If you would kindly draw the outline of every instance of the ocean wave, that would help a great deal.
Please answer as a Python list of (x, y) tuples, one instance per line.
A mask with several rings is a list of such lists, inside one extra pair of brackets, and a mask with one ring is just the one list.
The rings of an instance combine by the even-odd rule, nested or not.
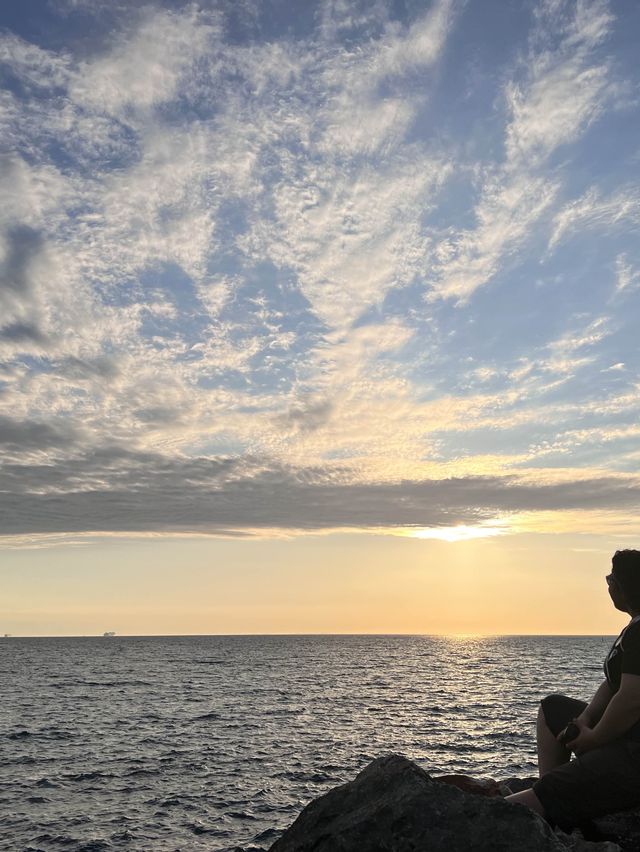
[[(566, 642), (534, 637), (502, 640), (498, 667), (487, 653), (473, 663), (461, 651), (455, 660), (444, 659), (424, 637), (284, 638), (267, 642), (257, 636), (240, 642), (222, 636), (120, 642), (126, 653), (105, 661), (105, 643), (66, 640), (64, 656), (54, 642), (26, 647), (21, 665), (0, 657), (5, 702), (19, 709), (2, 732), (11, 784), (2, 793), (3, 833), (10, 849), (46, 852), (123, 849), (169, 852), (210, 848), (268, 847), (282, 824), (290, 822), (311, 797), (351, 778), (372, 759), (393, 750), (414, 759), (431, 774), (453, 772), (498, 777), (532, 773), (535, 750), (535, 707), (540, 694), (555, 691), (584, 696), (601, 681), (602, 643), (588, 638), (575, 640), (575, 654), (585, 661), (577, 670), (566, 666)], [(89, 813), (93, 821), (75, 829)]]
[(35, 786), (45, 788), (57, 788), (61, 786), (59, 783), (56, 783), (47, 778), (42, 778), (35, 782)]
[(154, 685), (150, 681), (142, 680), (109, 680), (105, 681), (87, 680), (82, 681), (77, 681), (77, 685), (96, 687), (112, 688), (126, 686), (150, 686)]
[(96, 770), (93, 771), (83, 772), (64, 776), (66, 780), (77, 782), (99, 780), (108, 779), (116, 777), (113, 773)]
[(56, 834), (44, 833), (34, 838), (34, 842), (39, 843), (47, 843), (58, 846), (77, 846), (78, 842), (77, 838), (72, 837), (64, 834)]
[(322, 783), (331, 780), (333, 776), (327, 773), (301, 770), (297, 771), (291, 770), (276, 773), (275, 777), (285, 778), (292, 781), (303, 782)]
[(149, 768), (136, 768), (123, 773), (123, 777), (135, 777), (156, 776), (162, 773), (158, 768), (151, 769)]
[(218, 837), (227, 837), (231, 836), (231, 831), (228, 829), (223, 829), (217, 828), (197, 822), (198, 823), (187, 823), (185, 827), (186, 827), (196, 835), (210, 835)]

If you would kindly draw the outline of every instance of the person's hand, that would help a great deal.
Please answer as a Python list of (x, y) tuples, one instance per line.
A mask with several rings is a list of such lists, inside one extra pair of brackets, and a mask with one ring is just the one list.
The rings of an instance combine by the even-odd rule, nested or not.
[[(593, 729), (588, 726), (579, 716), (571, 721), (579, 728), (579, 734), (571, 740), (565, 743), (566, 747), (578, 755), (594, 748), (598, 745)], [(557, 739), (561, 738), (564, 731), (559, 734)]]

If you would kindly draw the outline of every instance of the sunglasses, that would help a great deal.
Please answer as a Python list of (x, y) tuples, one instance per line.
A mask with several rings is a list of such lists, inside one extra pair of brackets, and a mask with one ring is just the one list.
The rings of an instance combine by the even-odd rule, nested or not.
[(611, 573), (605, 576), (605, 578), (608, 585), (610, 586), (615, 582), (615, 578), (613, 574)]

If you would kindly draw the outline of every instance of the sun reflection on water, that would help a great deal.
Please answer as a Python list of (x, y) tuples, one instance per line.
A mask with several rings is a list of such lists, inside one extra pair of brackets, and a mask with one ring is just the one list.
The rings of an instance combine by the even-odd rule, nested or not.
[(491, 638), (491, 634), (473, 633), (454, 633), (452, 634), (445, 634), (441, 637), (447, 640), (454, 641), (485, 640)]

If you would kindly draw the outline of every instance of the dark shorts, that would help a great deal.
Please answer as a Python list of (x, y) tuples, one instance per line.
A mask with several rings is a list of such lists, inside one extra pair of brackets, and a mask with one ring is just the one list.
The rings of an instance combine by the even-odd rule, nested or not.
[[(630, 738), (622, 738), (577, 756), (546, 774), (534, 784), (533, 789), (544, 808), (547, 816), (562, 828), (568, 829), (602, 815), (631, 808), (640, 805), (640, 742)], [(550, 730), (556, 735), (587, 706), (585, 702), (559, 695), (550, 695), (541, 702), (545, 719)]]

